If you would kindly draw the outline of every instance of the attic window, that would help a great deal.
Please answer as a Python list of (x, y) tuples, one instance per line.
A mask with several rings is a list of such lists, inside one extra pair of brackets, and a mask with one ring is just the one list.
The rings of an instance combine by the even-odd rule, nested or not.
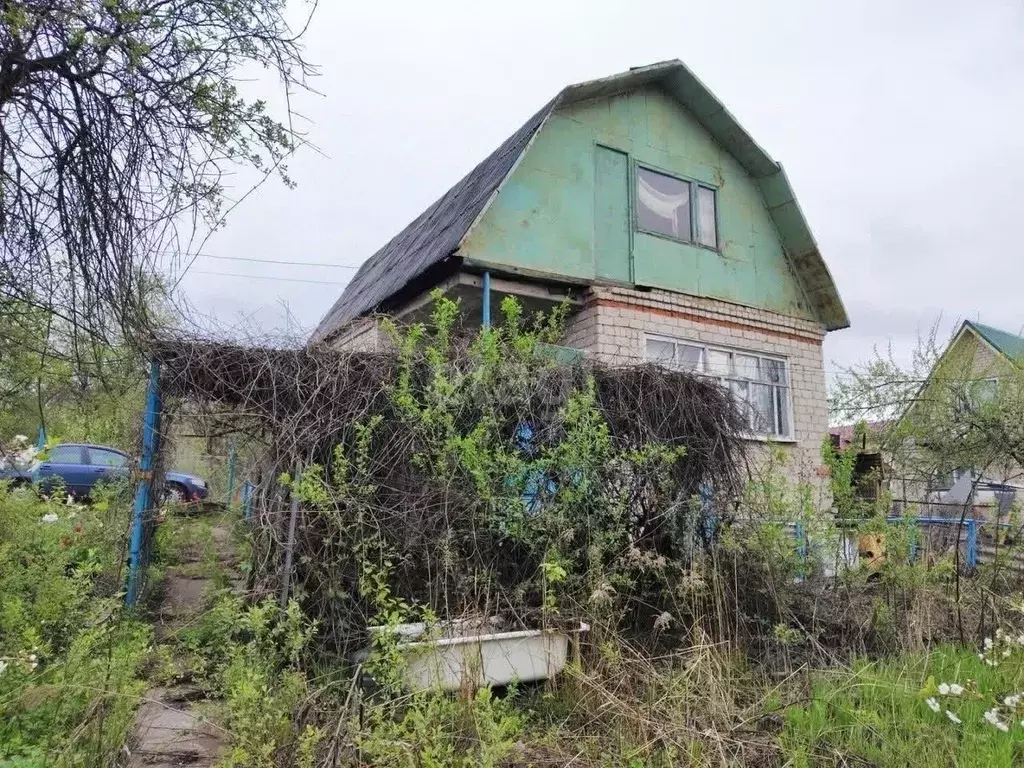
[(639, 230), (668, 237), (685, 242), (693, 242), (709, 248), (717, 249), (717, 218), (715, 190), (692, 181), (679, 178), (638, 166), (636, 170), (636, 206), (637, 226)]

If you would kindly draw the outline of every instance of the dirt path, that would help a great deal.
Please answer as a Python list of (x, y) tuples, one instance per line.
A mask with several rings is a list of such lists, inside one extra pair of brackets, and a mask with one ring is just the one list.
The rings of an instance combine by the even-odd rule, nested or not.
[[(149, 689), (137, 714), (129, 746), (128, 768), (176, 768), (180, 766), (213, 766), (229, 742), (228, 735), (203, 715), (204, 708), (209, 709), (211, 703), (198, 688), (186, 684)], [(204, 546), (184, 545), (178, 563), (167, 567), (161, 596), (154, 617), (157, 643), (172, 647), (177, 634), (200, 616), (205, 606), (205, 596), (214, 588), (216, 571), (223, 572), (238, 591), (244, 588), (244, 580), (238, 570), (231, 529), (235, 515), (217, 513), (216, 517), (187, 518), (181, 526), (186, 538), (197, 531), (205, 532), (205, 526), (209, 524), (209, 535)]]

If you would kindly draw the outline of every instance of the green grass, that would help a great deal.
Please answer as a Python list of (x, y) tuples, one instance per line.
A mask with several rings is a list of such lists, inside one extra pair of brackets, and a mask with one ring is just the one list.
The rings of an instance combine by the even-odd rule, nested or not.
[(40, 499), (28, 490), (0, 491), (0, 765), (21, 768), (70, 765), (79, 768), (104, 768), (114, 764), (130, 728), (139, 697), (146, 686), (143, 677), (150, 654), (152, 630), (123, 608), (121, 564), (130, 509), (124, 499), (109, 496), (86, 508)]
[[(874, 663), (857, 663), (852, 669), (819, 677), (813, 684), (813, 697), (809, 704), (789, 707), (780, 741), (792, 767), (860, 765), (887, 766), (957, 766), (961, 768), (994, 768), (1024, 764), (1024, 728), (1021, 714), (1009, 721), (1009, 733), (1000, 732), (982, 717), (994, 702), (1024, 689), (1024, 667), (1020, 650), (1010, 659), (993, 668), (985, 665), (974, 650), (942, 647), (929, 654), (916, 654)], [(937, 695), (936, 685), (943, 682), (963, 684), (969, 691), (958, 697)], [(938, 713), (932, 711), (925, 701), (933, 694), (941, 707)], [(963, 723), (955, 725), (944, 712), (949, 708)]]

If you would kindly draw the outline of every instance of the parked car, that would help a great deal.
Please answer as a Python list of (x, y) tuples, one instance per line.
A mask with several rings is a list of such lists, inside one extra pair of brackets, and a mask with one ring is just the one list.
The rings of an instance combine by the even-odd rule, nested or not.
[[(23, 482), (26, 478), (44, 491), (51, 490), (62, 480), (67, 492), (82, 497), (88, 496), (98, 482), (125, 479), (131, 476), (132, 460), (128, 455), (114, 448), (88, 444), (59, 444), (44, 454), (45, 458), (36, 463), (28, 473), (22, 471), (18, 476)], [(172, 470), (164, 474), (164, 490), (166, 498), (178, 501), (197, 501), (207, 498), (209, 491), (206, 481), (196, 475)]]

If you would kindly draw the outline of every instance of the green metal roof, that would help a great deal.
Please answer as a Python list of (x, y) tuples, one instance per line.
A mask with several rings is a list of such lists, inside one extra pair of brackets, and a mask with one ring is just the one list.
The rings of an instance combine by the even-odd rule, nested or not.
[(1024, 361), (1024, 337), (1017, 335), (986, 325), (970, 321), (966, 321), (965, 325), (970, 328), (999, 352), (1014, 362)]

